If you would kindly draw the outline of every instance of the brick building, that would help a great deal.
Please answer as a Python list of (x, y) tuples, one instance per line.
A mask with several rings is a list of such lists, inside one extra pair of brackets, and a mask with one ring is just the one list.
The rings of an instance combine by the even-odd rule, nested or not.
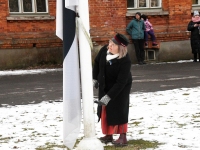
[[(191, 54), (191, 50), (190, 46), (189, 39), (190, 32), (187, 31), (187, 26), (192, 17), (193, 10), (200, 10), (200, 2), (197, 0), (186, 0), (182, 1), (172, 0), (126, 0), (128, 1), (120, 0), (98, 0), (100, 1), (93, 0), (89, 0), (90, 22), (90, 32), (93, 42), (97, 45), (105, 43), (113, 36), (115, 32), (119, 32), (125, 34), (130, 38), (125, 29), (127, 25), (132, 19), (136, 12), (140, 12), (148, 16), (149, 21), (153, 24), (154, 30), (156, 36), (158, 41), (160, 41), (160, 49), (156, 53), (155, 59), (159, 61), (171, 61), (175, 60), (188, 59), (192, 58)], [(135, 49), (131, 43), (129, 46), (129, 51), (132, 56), (133, 62), (136, 62), (133, 49)]]
[[(160, 41), (160, 48), (155, 55), (156, 60), (161, 61), (169, 61), (185, 59), (189, 59), (192, 57), (189, 39), (190, 32), (187, 31), (187, 25), (191, 18), (193, 10), (200, 10), (200, 2), (197, 0), (186, 0), (182, 1), (172, 0), (96, 0), (89, 0), (90, 32), (91, 37), (96, 50), (100, 48), (104, 44), (117, 32), (125, 34), (130, 38), (130, 37), (126, 32), (126, 27), (137, 11), (147, 15), (154, 28), (154, 31), (158, 41)], [(62, 41), (55, 36), (56, 8), (56, 0), (0, 0), (0, 59), (0, 69), (25, 66), (37, 64), (41, 64), (46, 62), (57, 63), (62, 63)], [(131, 43), (128, 48), (133, 62), (135, 62), (134, 46)]]
[[(178, 1), (174, 0), (160, 0), (160, 2), (162, 1), (161, 6), (153, 7), (149, 7), (127, 8), (127, 2), (122, 1), (118, 0), (119, 1), (113, 0), (104, 0), (100, 1), (90, 0), (90, 19), (91, 35), (94, 41), (101, 42), (108, 37), (116, 32), (121, 32), (127, 34), (125, 30), (126, 26), (132, 19), (136, 12), (140, 12), (147, 15), (151, 23), (152, 23), (158, 40), (162, 41), (183, 40), (188, 39), (188, 35), (186, 32), (188, 22), (191, 20), (192, 6), (192, 1), (190, 0)], [(159, 0), (154, 0), (158, 2)], [(147, 1), (149, 0), (142, 0)], [(139, 0), (137, 1), (143, 1)], [(135, 0), (130, 0), (133, 1)]]
[(17, 68), (25, 67), (31, 65), (31, 66), (41, 64), (48, 63), (62, 63), (62, 43), (60, 39), (59, 40), (55, 34), (56, 25), (55, 27), (56, 5), (56, 0), (0, 0), (0, 69)]

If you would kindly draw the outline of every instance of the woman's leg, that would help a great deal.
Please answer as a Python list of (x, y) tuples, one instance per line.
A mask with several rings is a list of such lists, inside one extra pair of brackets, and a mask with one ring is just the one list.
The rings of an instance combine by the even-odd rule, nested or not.
[(148, 31), (148, 33), (151, 37), (152, 42), (155, 42), (156, 40), (156, 38), (153, 30), (149, 30), (151, 31)]
[(158, 44), (156, 42), (156, 38), (153, 30), (150, 30), (148, 33), (151, 37), (152, 42), (152, 46), (157, 46)]
[(100, 141), (104, 143), (112, 142), (113, 140), (113, 135), (114, 131), (111, 127), (110, 129), (109, 126), (107, 124), (106, 110), (106, 106), (102, 106), (101, 117), (101, 123), (102, 133), (106, 135), (104, 137), (100, 137)]
[(126, 136), (126, 133), (121, 133), (118, 139), (117, 140), (112, 142), (115, 146), (127, 146), (128, 144)]
[(145, 41), (145, 46), (148, 46), (147, 42), (148, 40), (148, 32), (146, 31), (144, 31), (144, 35), (145, 39), (144, 37)]
[(200, 53), (198, 53), (199, 63), (200, 61)]
[[(106, 135), (104, 137), (100, 137), (100, 141), (104, 143), (112, 142), (113, 140), (113, 134), (120, 134), (120, 135), (122, 134), (127, 133), (128, 128), (128, 124), (127, 123), (119, 125), (108, 125), (107, 122), (106, 110), (106, 106), (102, 106), (101, 121), (101, 123), (102, 133)], [(123, 137), (124, 142), (122, 142), (127, 144), (127, 142), (126, 137), (125, 137), (122, 135)], [(120, 137), (119, 139), (121, 139)]]
[(139, 52), (140, 61), (143, 63), (141, 64), (146, 64), (144, 61), (145, 57), (144, 46), (144, 40), (142, 39), (137, 40), (139, 41), (139, 50), (140, 54)]
[(194, 61), (192, 62), (197, 62), (197, 53), (194, 53)]
[[(140, 64), (141, 66), (142, 62), (140, 55), (140, 47), (139, 40), (138, 39), (134, 39), (133, 42), (135, 49), (136, 57), (139, 65)], [(143, 49), (144, 47), (144, 42), (143, 44)]]

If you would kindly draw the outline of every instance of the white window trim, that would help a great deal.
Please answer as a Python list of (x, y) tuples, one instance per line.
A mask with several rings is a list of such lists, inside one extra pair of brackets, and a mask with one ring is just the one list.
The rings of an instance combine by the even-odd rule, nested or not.
[(192, 4), (192, 6), (199, 6), (200, 4), (200, 0), (198, 0), (198, 4)]
[[(32, 8), (33, 12), (24, 12), (24, 11), (23, 7), (24, 9), (23, 4), (23, 0), (19, 0), (18, 2), (22, 4), (20, 4), (21, 9), (21, 13), (27, 14), (28, 13), (35, 13), (34, 4), (35, 0), (31, 0), (32, 4)], [(36, 6), (35, 5), (35, 7), (36, 7)]]
[[(32, 6), (33, 12), (23, 12), (23, 0), (18, 0), (19, 10), (19, 12), (9, 12), (12, 16), (12, 14), (23, 15), (35, 15), (33, 14), (37, 15), (44, 14), (48, 14), (49, 13), (48, 0), (44, 0), (46, 1), (46, 12), (36, 12), (37, 10), (36, 4), (36, 0), (31, 0), (32, 2)], [(8, 2), (9, 4), (9, 1)]]
[[(146, 2), (147, 6), (145, 7), (139, 7), (139, 3), (137, 2), (140, 0), (135, 0), (134, 2), (134, 6), (136, 7), (127, 7), (127, 9), (140, 9), (138, 10), (145, 9), (150, 9), (157, 8), (161, 8), (162, 4), (162, 0), (159, 0), (159, 5), (156, 7), (150, 7), (151, 1), (152, 0), (146, 0)], [(200, 1), (200, 0), (199, 0), (199, 1)]]
[(160, 8), (155, 8), (157, 9), (137, 9), (127, 10), (126, 16), (135, 16), (135, 13), (139, 11), (140, 13), (144, 14), (148, 14), (148, 16), (159, 15), (169, 15), (169, 12), (168, 11), (164, 11)]

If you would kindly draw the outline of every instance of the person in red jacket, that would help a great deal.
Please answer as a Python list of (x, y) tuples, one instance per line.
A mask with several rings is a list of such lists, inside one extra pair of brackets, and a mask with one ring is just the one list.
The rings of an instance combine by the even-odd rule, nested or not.
[[(117, 33), (114, 38), (110, 39), (109, 43), (101, 48), (94, 61), (93, 74), (93, 86), (99, 89), (99, 97), (98, 101), (94, 101), (98, 104), (97, 113), (100, 121), (101, 118), (101, 124), (102, 132), (106, 136), (99, 138), (103, 143), (112, 142), (116, 146), (127, 146), (127, 140), (126, 135), (128, 128), (129, 101), (129, 97), (130, 91), (132, 84), (131, 65), (131, 61), (129, 55), (127, 51), (127, 46), (129, 42), (127, 38), (123, 34)], [(115, 141), (113, 141), (113, 134), (120, 134), (118, 139)]]

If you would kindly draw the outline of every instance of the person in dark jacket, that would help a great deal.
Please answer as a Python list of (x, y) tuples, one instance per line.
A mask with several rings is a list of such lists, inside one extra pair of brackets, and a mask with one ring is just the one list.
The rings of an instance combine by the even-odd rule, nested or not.
[[(99, 88), (99, 100), (94, 102), (98, 103), (97, 114), (101, 123), (102, 132), (106, 136), (99, 138), (103, 143), (112, 142), (116, 146), (127, 146), (127, 141), (126, 136), (128, 123), (129, 105), (129, 96), (132, 83), (132, 76), (130, 71), (131, 67), (131, 61), (128, 53), (127, 52), (127, 46), (129, 42), (127, 38), (123, 34), (117, 33), (114, 38), (109, 41), (109, 44), (102, 47), (96, 57), (94, 61), (93, 74), (93, 83), (94, 87)], [(115, 141), (113, 141), (113, 134), (120, 134), (119, 138)]]
[(126, 29), (126, 30), (130, 35), (132, 38), (133, 43), (135, 48), (135, 51), (138, 62), (139, 65), (146, 64), (144, 61), (145, 56), (144, 47), (144, 37), (145, 25), (143, 20), (141, 20), (141, 13), (139, 12), (138, 11), (133, 19), (128, 25)]
[(190, 42), (192, 50), (192, 52), (194, 56), (194, 62), (197, 62), (197, 56), (198, 54), (199, 61), (200, 63), (200, 20), (199, 13), (198, 11), (194, 11), (194, 14), (191, 21), (189, 23), (187, 29), (189, 31), (191, 31), (191, 35)]

